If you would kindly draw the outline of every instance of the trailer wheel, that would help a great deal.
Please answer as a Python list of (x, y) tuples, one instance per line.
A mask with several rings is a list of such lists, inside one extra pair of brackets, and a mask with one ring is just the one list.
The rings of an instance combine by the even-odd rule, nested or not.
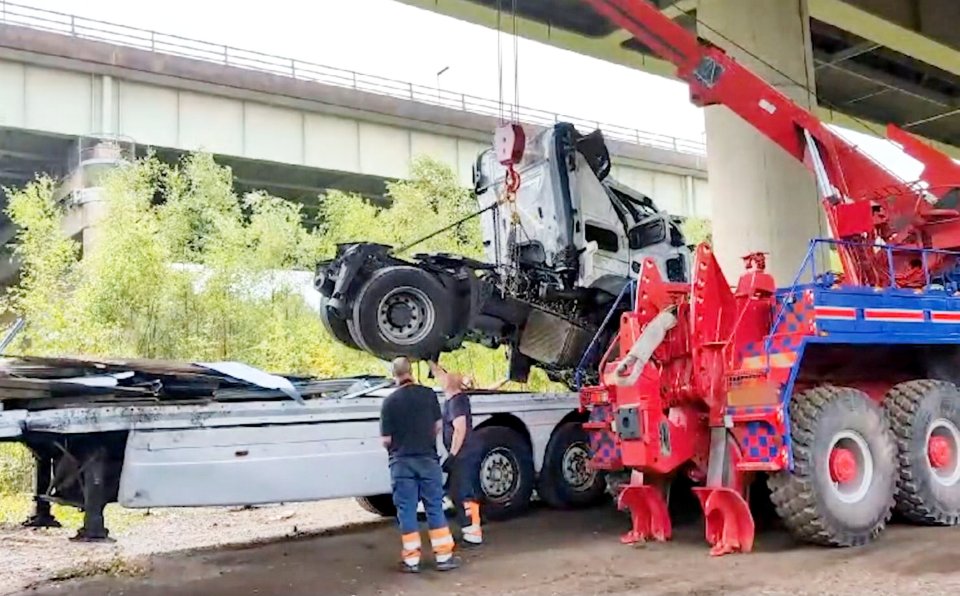
[(960, 522), (960, 393), (952, 383), (930, 380), (918, 380), (900, 384), (892, 388), (885, 398), (884, 404), (899, 447), (899, 479), (895, 509), (908, 520), (919, 524), (952, 526)]
[(355, 499), (358, 505), (367, 512), (385, 517), (395, 517), (397, 512), (393, 502), (393, 498), (391, 494), (381, 494), (372, 496), (358, 497)]
[(561, 509), (587, 507), (595, 504), (604, 497), (606, 488), (605, 477), (589, 467), (590, 457), (589, 438), (578, 422), (569, 422), (560, 426), (554, 433), (547, 445), (538, 486), (538, 494), (546, 503), (552, 507)]
[(791, 433), (794, 470), (775, 473), (768, 478), (772, 501), (785, 525), (796, 538), (818, 544), (834, 546), (853, 546), (865, 544), (881, 533), (892, 513), (897, 474), (895, 460), (897, 443), (882, 410), (863, 392), (850, 388), (822, 386), (794, 395), (790, 404)]
[(479, 448), (478, 466), (475, 478), (483, 516), (490, 520), (500, 520), (512, 518), (528, 510), (534, 487), (534, 477), (535, 473), (531, 449), (524, 437), (512, 429), (501, 426), (490, 426), (478, 429), (471, 438)]
[(440, 353), (445, 343), (451, 312), (446, 290), (430, 272), (408, 266), (395, 266), (376, 271), (362, 287), (358, 294), (354, 305), (352, 318), (348, 323), (350, 334), (362, 348), (383, 359), (405, 356), (416, 358), (428, 358)]
[(320, 303), (320, 316), (322, 324), (326, 331), (338, 341), (347, 346), (354, 349), (360, 349), (357, 343), (350, 333), (347, 321), (338, 317), (327, 304), (327, 299), (321, 296)]

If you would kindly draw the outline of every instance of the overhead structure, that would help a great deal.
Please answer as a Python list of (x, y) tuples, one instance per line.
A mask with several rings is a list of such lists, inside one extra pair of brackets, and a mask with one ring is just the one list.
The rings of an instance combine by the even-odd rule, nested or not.
[[(916, 135), (942, 143), (954, 157), (960, 157), (960, 114), (957, 110), (960, 83), (960, 5), (955, 0), (805, 0), (819, 108), (816, 114), (826, 123), (862, 128), (852, 117), (879, 124), (870, 127), (877, 133), (890, 121)], [(522, 37), (645, 71), (670, 76), (673, 68), (615, 25), (599, 16), (580, 0), (517, 0), (517, 30)], [(508, 7), (513, 2), (490, 0), (399, 0), (404, 3), (496, 29), (498, 3)], [(696, 31), (698, 20), (715, 27), (707, 17), (715, 0), (655, 0), (662, 12), (689, 30)], [(798, 16), (795, 0), (771, 2), (730, 2), (726, 4), (749, 6), (755, 19), (757, 6), (768, 10), (774, 5), (790, 6)], [(775, 63), (777, 47), (765, 47), (761, 58)], [(747, 39), (733, 39), (741, 45), (749, 45)], [(781, 42), (793, 42), (786, 36)]]

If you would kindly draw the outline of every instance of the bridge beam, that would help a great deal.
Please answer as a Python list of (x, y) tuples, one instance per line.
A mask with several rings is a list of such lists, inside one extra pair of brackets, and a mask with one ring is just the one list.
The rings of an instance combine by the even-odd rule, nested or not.
[[(781, 284), (792, 280), (807, 250), (809, 238), (826, 235), (814, 180), (806, 169), (725, 107), (706, 107), (707, 168), (711, 186), (713, 235), (721, 265), (731, 274), (742, 269), (741, 257), (749, 252), (762, 251), (772, 253), (767, 266)], [(743, 2), (739, 0), (700, 0), (700, 19), (711, 27), (699, 30), (700, 35), (716, 44), (802, 105), (815, 109), (814, 69), (807, 0), (780, 0), (776, 2)]]

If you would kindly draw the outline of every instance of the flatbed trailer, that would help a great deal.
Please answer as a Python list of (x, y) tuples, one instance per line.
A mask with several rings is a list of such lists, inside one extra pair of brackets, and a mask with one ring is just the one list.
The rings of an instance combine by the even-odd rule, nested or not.
[[(8, 409), (0, 411), (0, 441), (23, 443), (37, 456), (36, 513), (27, 523), (36, 526), (56, 525), (49, 506), (53, 502), (77, 506), (85, 512), (84, 526), (77, 538), (99, 540), (109, 536), (102, 517), (103, 506), (113, 501), (130, 508), (234, 506), (356, 497), (366, 509), (386, 516), (393, 516), (387, 455), (380, 442), (379, 419), (381, 400), (390, 390), (381, 388), (361, 397), (230, 402), (144, 404), (140, 403), (52, 404), (41, 409)], [(604, 496), (606, 480), (588, 467), (589, 447), (577, 393), (482, 393), (472, 394), (475, 433), (482, 455), (475, 477), (488, 519), (506, 518), (525, 511), (535, 491), (543, 501), (557, 507), (587, 506)]]

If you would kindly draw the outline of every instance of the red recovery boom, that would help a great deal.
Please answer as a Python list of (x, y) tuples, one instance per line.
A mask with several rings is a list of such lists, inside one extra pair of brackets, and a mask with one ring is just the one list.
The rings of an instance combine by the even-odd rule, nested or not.
[[(655, 53), (677, 67), (677, 76), (689, 84), (693, 103), (699, 106), (724, 105), (809, 168), (814, 174), (833, 237), (863, 245), (880, 243), (915, 248), (960, 249), (960, 212), (943, 199), (960, 189), (960, 169), (945, 155), (907, 135), (897, 138), (907, 152), (924, 162), (927, 188), (902, 180), (828, 128), (817, 117), (735, 61), (721, 49), (699, 39), (644, 0), (587, 0), (598, 12), (627, 31)], [(895, 281), (899, 286), (923, 286), (927, 277), (911, 251), (894, 254), (894, 280), (890, 280), (890, 265), (884, 252), (842, 245), (838, 247), (847, 284), (879, 286)], [(928, 270), (937, 273), (941, 263), (927, 262)]]

